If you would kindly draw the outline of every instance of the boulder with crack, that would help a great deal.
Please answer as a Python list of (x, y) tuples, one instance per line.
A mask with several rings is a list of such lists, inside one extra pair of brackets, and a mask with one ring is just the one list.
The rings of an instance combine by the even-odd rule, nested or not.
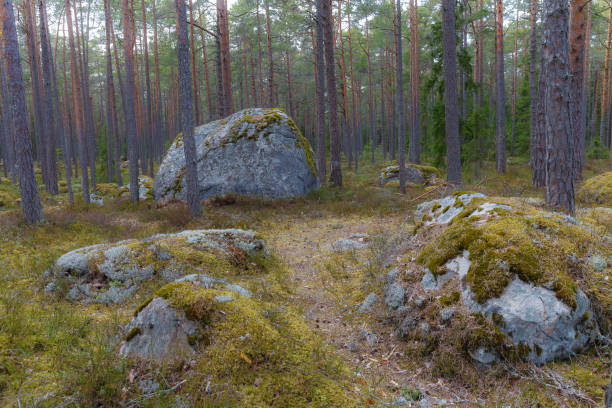
[(134, 239), (108, 244), (98, 244), (74, 250), (63, 255), (56, 261), (54, 269), (55, 280), (48, 288), (58, 288), (64, 286), (57, 283), (58, 280), (66, 281), (69, 287), (67, 295), (68, 300), (90, 303), (120, 303), (131, 297), (144, 281), (155, 279), (163, 281), (171, 281), (183, 276), (204, 271), (217, 279), (223, 279), (229, 274), (251, 274), (260, 271), (259, 259), (266, 256), (267, 251), (262, 240), (256, 237), (254, 232), (234, 229), (226, 230), (188, 230), (174, 234), (160, 234), (141, 240)]
[[(598, 325), (609, 329), (612, 316), (612, 284), (606, 277), (606, 260), (612, 254), (609, 245), (586, 224), (566, 215), (548, 212), (516, 199), (487, 198), (481, 195), (461, 195), (448, 197), (420, 206), (419, 215), (432, 217), (416, 232), (425, 237), (430, 233), (429, 244), (423, 247), (417, 259), (425, 271), (419, 290), (438, 300), (420, 310), (414, 318), (433, 316), (441, 323), (448, 321), (438, 311), (453, 306), (453, 318), (448, 324), (430, 325), (434, 330), (449, 331), (439, 336), (453, 338), (453, 333), (465, 333), (458, 339), (467, 354), (484, 365), (498, 358), (514, 356), (539, 364), (570, 357), (586, 348), (597, 335)], [(454, 211), (453, 201), (461, 200), (461, 211)], [(451, 206), (438, 215), (443, 203)], [(453, 217), (443, 216), (453, 210)], [(463, 305), (459, 308), (453, 305), (458, 302)]]
[[(291, 118), (279, 109), (265, 109), (253, 108), (238, 112), (224, 119), (215, 121), (195, 128), (194, 133), (197, 151), (197, 170), (199, 193), (200, 199), (206, 199), (233, 194), (274, 199), (304, 196), (310, 191), (319, 187), (314, 154), (311, 147)], [(157, 173), (153, 186), (153, 190), (156, 202), (174, 199), (185, 200), (186, 189), (185, 178), (185, 159), (182, 138), (180, 134), (169, 149)]]

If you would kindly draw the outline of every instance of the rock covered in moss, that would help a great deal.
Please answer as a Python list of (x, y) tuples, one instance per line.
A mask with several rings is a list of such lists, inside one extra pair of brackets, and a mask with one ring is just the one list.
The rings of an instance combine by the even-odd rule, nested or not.
[(126, 327), (127, 336), (120, 350), (120, 355), (133, 358), (150, 359), (155, 361), (182, 360), (196, 353), (188, 341), (197, 333), (199, 328), (196, 323), (186, 318), (184, 311), (175, 309), (169, 306), (163, 298), (157, 297), (139, 312)]
[[(98, 244), (74, 250), (63, 255), (55, 262), (54, 273), (57, 279), (67, 280), (70, 288), (67, 297), (71, 300), (92, 303), (121, 303), (134, 293), (142, 282), (156, 278), (170, 282), (182, 276), (204, 271), (215, 278), (211, 278), (210, 284), (221, 283), (228, 284), (222, 278), (229, 274), (248, 274), (258, 270), (257, 258), (267, 254), (263, 241), (255, 237), (254, 232), (234, 229), (228, 230), (188, 230), (174, 234), (160, 234), (140, 240), (133, 239), (110, 244)], [(185, 280), (195, 279), (204, 282), (199, 276), (185, 276)]]
[[(319, 187), (314, 154), (309, 143), (303, 136), (291, 118), (279, 109), (248, 109), (236, 113), (222, 120), (215, 121), (196, 128), (194, 133), (197, 150), (197, 166), (199, 195), (201, 199), (208, 199), (232, 193), (242, 195), (276, 199), (281, 198), (304, 196), (311, 190)], [(180, 134), (169, 149), (157, 173), (153, 187), (155, 201), (174, 199), (185, 199), (186, 187), (184, 178), (185, 172), (185, 162), (182, 138)]]
[[(319, 338), (314, 335), (299, 313), (290, 306), (267, 302), (254, 297), (248, 298), (226, 290), (221, 286), (209, 287), (210, 279), (199, 277), (170, 283), (157, 290), (153, 296), (136, 310), (134, 318), (126, 327), (126, 337), (119, 352), (136, 365), (141, 358), (164, 364), (171, 362), (176, 368), (172, 373), (183, 380), (180, 390), (181, 396), (190, 400), (193, 406), (211, 406), (218, 402), (209, 392), (202, 392), (202, 378), (206, 379), (211, 389), (222, 389), (225, 394), (224, 406), (295, 407), (352, 407), (356, 405), (343, 390), (347, 383), (345, 370)], [(230, 295), (233, 301), (224, 301)], [(186, 359), (189, 364), (179, 364)]]
[(603, 205), (608, 207), (612, 207), (612, 171), (610, 171), (585, 180), (581, 187), (578, 190), (576, 195), (577, 201), (586, 205)]
[[(153, 199), (153, 186), (154, 180), (150, 177), (144, 175), (140, 175), (138, 179), (139, 196), (139, 200), (145, 201), (143, 200)], [(126, 198), (130, 196), (130, 187), (129, 183), (118, 189), (117, 196)]]
[[(406, 182), (410, 183), (421, 184), (427, 183), (433, 179), (441, 176), (439, 171), (436, 167), (408, 163), (405, 168)], [(384, 187), (388, 183), (392, 181), (399, 180), (399, 165), (393, 165), (385, 168), (379, 176), (379, 184)]]
[(465, 209), (465, 206), (469, 205), (475, 199), (486, 199), (485, 195), (481, 193), (465, 193), (459, 192), (453, 195), (445, 197), (441, 199), (424, 202), (417, 207), (414, 217), (416, 221), (422, 221), (425, 225), (434, 224), (446, 224), (450, 222)]
[[(606, 259), (610, 254), (610, 247), (591, 227), (573, 218), (560, 214), (548, 212), (519, 200), (491, 198), (463, 194), (434, 201), (420, 207), (421, 217), (429, 216), (431, 226), (419, 230), (423, 234), (434, 234), (417, 259), (425, 268), (422, 283), (423, 290), (439, 291), (440, 307), (448, 305), (451, 298), (461, 299), (468, 312), (481, 317), (475, 320), (483, 333), (466, 343), (466, 351), (470, 354), (485, 356), (481, 360), (489, 360), (490, 352), (504, 358), (512, 354), (531, 362), (540, 363), (566, 358), (586, 347), (596, 335), (597, 322), (609, 327), (612, 298), (609, 294), (611, 285), (598, 263), (593, 264), (592, 259)], [(461, 199), (461, 209), (448, 220), (436, 213), (444, 203), (450, 206), (446, 213), (454, 206), (449, 203)], [(511, 340), (512, 349), (508, 349), (505, 338)], [(434, 313), (429, 309), (423, 313)]]

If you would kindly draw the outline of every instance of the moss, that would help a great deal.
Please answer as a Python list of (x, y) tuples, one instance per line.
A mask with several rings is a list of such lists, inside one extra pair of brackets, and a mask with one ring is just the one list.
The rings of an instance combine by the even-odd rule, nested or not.
[(125, 340), (128, 341), (129, 341), (136, 336), (140, 334), (141, 334), (141, 329), (138, 327), (133, 327), (126, 335)]
[(451, 294), (443, 296), (440, 297), (439, 301), (442, 306), (449, 306), (458, 302), (460, 298), (460, 296), (459, 292), (455, 291), (454, 290)]
[(612, 206), (612, 171), (610, 171), (588, 179), (582, 184), (576, 195), (578, 201), (587, 204), (595, 204), (608, 206), (608, 207)]
[(214, 396), (199, 392), (201, 386), (200, 379), (203, 375), (215, 384), (228, 384), (234, 391), (229, 395), (241, 395), (240, 400), (230, 401), (231, 406), (307, 407), (350, 407), (356, 404), (346, 396), (347, 371), (339, 360), (333, 356), (321, 340), (313, 334), (299, 313), (288, 306), (280, 306), (255, 299), (236, 297), (233, 302), (219, 303), (214, 300), (215, 296), (222, 295), (229, 292), (203, 288), (187, 283), (169, 284), (158, 292), (171, 306), (184, 311), (189, 319), (200, 322), (208, 340), (200, 342), (201, 337), (191, 339), (199, 348), (193, 369), (200, 375), (185, 377), (186, 383), (180, 388), (192, 397), (196, 406), (215, 404)]
[(431, 208), (431, 212), (434, 212), (442, 207), (441, 206), (439, 203), (435, 203)]
[(503, 328), (504, 328), (506, 324), (502, 315), (498, 313), (492, 313), (492, 317), (491, 315), (492, 320), (498, 327)]
[(450, 206), (446, 206), (442, 211), (442, 214), (446, 213), (450, 208)]
[(552, 214), (548, 215), (538, 210), (522, 207), (520, 216), (515, 209), (500, 211), (483, 223), (473, 224), (477, 220), (470, 216), (478, 207), (480, 200), (475, 200), (438, 236), (422, 250), (417, 259), (422, 264), (430, 269), (435, 276), (445, 273), (443, 264), (461, 254), (463, 250), (469, 250), (471, 263), (467, 276), (468, 281), (477, 301), (482, 303), (491, 298), (500, 296), (505, 288), (516, 276), (524, 281), (540, 285), (551, 283), (557, 297), (572, 308), (576, 306), (575, 294), (577, 289), (576, 280), (570, 260), (574, 257), (587, 256), (592, 249), (593, 237), (588, 231), (578, 225), (570, 224), (561, 216)]
[(410, 163), (406, 165), (417, 169), (421, 171), (426, 178), (429, 178), (433, 176), (440, 177), (441, 177), (441, 173), (440, 170), (435, 167), (426, 165), (420, 165)]
[(522, 359), (526, 359), (528, 357), (532, 350), (531, 350), (530, 346), (522, 342), (520, 342), (517, 347), (518, 356)]

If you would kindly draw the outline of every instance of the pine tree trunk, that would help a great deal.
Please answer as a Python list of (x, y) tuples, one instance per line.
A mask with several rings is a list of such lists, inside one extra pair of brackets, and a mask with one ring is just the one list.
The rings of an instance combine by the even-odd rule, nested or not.
[(70, 5), (70, 0), (65, 0), (65, 8), (68, 30), (71, 66), (72, 101), (74, 118), (75, 131), (79, 152), (79, 161), (81, 168), (81, 186), (84, 203), (88, 204), (90, 201), (88, 171), (88, 157), (86, 143), (86, 134), (83, 124), (83, 105), (81, 83), (79, 69), (77, 62), (77, 56), (75, 46), (75, 42), (72, 25), (72, 13)]
[(187, 27), (187, 20), (185, 6), (185, 0), (176, 0), (178, 61), (181, 115), (181, 124), (183, 135), (183, 143), (185, 158), (185, 176), (187, 192), (187, 201), (189, 206), (190, 214), (195, 217), (202, 214), (202, 209), (199, 194), (197, 170), (197, 158), (193, 124), (193, 108), (191, 90), (191, 74), (189, 60), (189, 56), (190, 52), (189, 47)]
[(535, 161), (537, 126), (537, 66), (537, 47), (536, 43), (537, 39), (537, 29), (536, 25), (537, 17), (537, 0), (531, 0), (530, 17), (530, 70), (529, 74), (530, 92), (530, 166), (534, 172)]
[[(209, 121), (213, 121), (213, 112), (214, 112), (213, 108), (211, 95), (210, 88), (210, 82), (208, 64), (207, 48), (206, 43), (204, 31), (202, 29), (201, 33), (202, 53), (205, 81), (206, 95), (208, 107), (208, 117)], [(200, 14), (200, 23), (203, 28), (202, 14)]]
[(505, 96), (503, 50), (503, 0), (496, 0), (496, 24), (495, 47), (496, 85), (495, 95), (496, 99), (496, 169), (498, 173), (505, 173), (506, 169), (506, 147), (505, 124)]
[(443, 55), (444, 75), (445, 111), (446, 147), (447, 163), (447, 181), (453, 185), (461, 185), (461, 170), (458, 111), (457, 88), (457, 77), (455, 19), (455, 0), (442, 0)]
[[(114, 172), (118, 185), (122, 185), (120, 166), (120, 144), (116, 110), (116, 96), (112, 70), (111, 39), (112, 31), (111, 27), (112, 23), (109, 0), (104, 0), (105, 16), (106, 44), (106, 69), (107, 105), (107, 117), (108, 127), (107, 132), (112, 135), (112, 160), (114, 163)], [(108, 145), (107, 152), (109, 159), (111, 156), (111, 149)], [(109, 180), (110, 183), (112, 175)]]
[(265, 6), (266, 20), (267, 47), (268, 57), (268, 86), (269, 90), (268, 97), (268, 101), (269, 107), (273, 107), (277, 105), (274, 89), (274, 63), (272, 51), (271, 32), (271, 27), (269, 5), (269, 0), (264, 1)]
[(324, 35), (326, 74), (329, 114), (330, 148), (331, 152), (330, 167), (330, 181), (337, 186), (342, 186), (342, 177), (340, 155), (340, 150), (337, 119), (337, 93), (335, 73), (334, 48), (334, 39), (331, 6), (331, 0), (318, 0), (321, 2), (316, 5), (321, 7), (320, 15), (322, 22)]
[(600, 124), (600, 129), (599, 136), (601, 144), (605, 146), (606, 136), (606, 118), (608, 107), (608, 98), (610, 71), (609, 67), (610, 61), (610, 53), (612, 45), (612, 7), (610, 10), (610, 17), (608, 26), (608, 30), (604, 63), (604, 68), (601, 97)]
[(417, 164), (420, 163), (421, 143), (421, 129), (420, 120), (419, 97), (419, 75), (418, 20), (418, 6), (416, 0), (410, 0), (410, 40), (411, 46), (410, 57), (410, 84), (411, 88), (410, 105), (411, 106), (410, 113), (410, 141), (408, 162)]
[(405, 110), (403, 85), (402, 36), (402, 24), (401, 19), (402, 13), (400, 0), (396, 0), (396, 95), (397, 101), (396, 105), (397, 111), (397, 125), (399, 140), (398, 145), (399, 156), (398, 160), (399, 168), (399, 188), (401, 193), (406, 193), (405, 156)]
[(316, 104), (317, 122), (316, 126), (317, 140), (317, 159), (319, 175), (319, 181), (323, 184), (326, 178), (326, 130), (325, 107), (325, 72), (324, 49), (323, 27), (322, 4), (325, 0), (316, 0), (316, 17), (314, 22), (316, 31), (316, 40), (315, 63), (316, 70), (315, 74), (316, 84)]
[(41, 43), (41, 48), (42, 52), (41, 57), (42, 67), (44, 104), (43, 108), (44, 122), (47, 129), (47, 136), (45, 153), (48, 172), (47, 177), (48, 191), (52, 194), (59, 194), (58, 184), (55, 150), (55, 141), (58, 137), (58, 133), (57, 123), (54, 116), (54, 89), (53, 84), (55, 80), (52, 62), (52, 53), (50, 44), (46, 10), (43, 0), (39, 0)]
[(517, 3), (516, 11), (515, 30), (513, 61), (512, 104), (512, 114), (511, 135), (511, 139), (510, 156), (514, 156), (515, 147), (516, 115), (517, 90), (518, 74), (518, 32), (519, 8)]
[(347, 11), (348, 33), (349, 55), (350, 80), (351, 88), (351, 119), (352, 141), (354, 164), (354, 171), (358, 172), (358, 166), (360, 150), (360, 140), (361, 136), (358, 130), (358, 115), (357, 108), (358, 104), (356, 100), (356, 86), (353, 65), (352, 37), (351, 30), (351, 22), (350, 5), (349, 0), (347, 0)]
[(580, 180), (582, 177), (582, 172), (585, 143), (585, 130), (584, 117), (583, 112), (587, 109), (584, 105), (585, 99), (583, 98), (584, 80), (585, 41), (586, 35), (586, 29), (585, 8), (587, 5), (587, 0), (572, 0), (570, 4), (570, 52), (571, 94), (571, 98), (573, 107), (572, 112), (572, 127), (575, 139), (574, 144), (575, 149), (574, 153), (573, 172), (575, 180)]
[(15, 145), (21, 197), (21, 205), (25, 223), (36, 223), (42, 220), (43, 214), (33, 167), (32, 148), (27, 121), (27, 112), (23, 77), (20, 62), (19, 47), (12, 4), (11, 0), (2, 0), (0, 11), (0, 20), (3, 32), (4, 44), (4, 53), (3, 60), (6, 60), (8, 85), (12, 101), (13, 121), (15, 132)]
[(545, 66), (544, 70), (546, 74), (545, 99), (546, 173), (546, 203), (554, 209), (562, 209), (573, 215), (574, 211), (574, 180), (573, 173), (574, 137), (572, 125), (573, 112), (571, 98), (571, 85), (568, 28), (568, 0), (544, 0), (544, 7), (545, 13), (543, 27), (543, 48), (542, 57)]
[(126, 121), (126, 127), (127, 145), (130, 175), (130, 197), (133, 202), (139, 202), (139, 192), (138, 181), (139, 173), (138, 154), (135, 104), (136, 90), (134, 82), (134, 17), (127, 0), (122, 0), (123, 23), (125, 56), (125, 69), (126, 73), (125, 84), (125, 97), (124, 106)]

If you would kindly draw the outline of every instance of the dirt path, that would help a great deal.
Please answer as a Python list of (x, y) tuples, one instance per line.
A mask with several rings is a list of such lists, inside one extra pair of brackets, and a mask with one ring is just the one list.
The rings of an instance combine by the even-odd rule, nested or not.
[[(453, 393), (450, 385), (441, 380), (431, 383), (424, 379), (428, 366), (412, 366), (408, 359), (403, 358), (403, 342), (397, 339), (388, 318), (386, 308), (375, 307), (366, 315), (356, 316), (355, 311), (366, 294), (354, 289), (346, 298), (331, 285), (335, 283), (328, 280), (325, 266), (341, 269), (337, 263), (338, 259), (355, 257), (355, 264), (363, 264), (364, 258), (368, 257), (368, 249), (352, 252), (343, 255), (333, 251), (331, 244), (339, 238), (345, 238), (357, 233), (365, 233), (372, 237), (379, 235), (388, 237), (407, 229), (405, 217), (375, 218), (351, 217), (328, 217), (290, 220), (284, 223), (282, 229), (267, 237), (268, 244), (283, 260), (290, 269), (294, 291), (292, 301), (303, 308), (305, 318), (312, 328), (334, 346), (345, 361), (357, 374), (357, 381), (354, 385), (354, 391), (374, 406), (393, 401), (403, 395), (418, 395), (419, 391), (430, 396), (430, 402), (454, 401), (453, 405), (466, 399)], [(336, 283), (350, 285), (350, 276), (355, 273), (355, 265), (350, 263), (343, 264), (347, 278)]]

